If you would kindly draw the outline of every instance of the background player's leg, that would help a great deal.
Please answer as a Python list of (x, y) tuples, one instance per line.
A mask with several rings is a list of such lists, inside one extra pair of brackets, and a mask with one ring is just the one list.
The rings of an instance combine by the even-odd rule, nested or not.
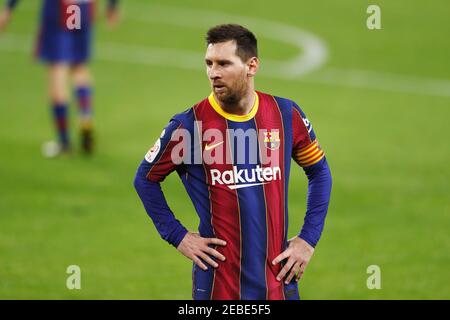
[(79, 120), (81, 139), (82, 150), (87, 153), (92, 153), (93, 149), (93, 130), (92, 107), (92, 77), (89, 69), (87, 65), (83, 63), (83, 64), (72, 65), (72, 72), (75, 89), (75, 93), (79, 106), (80, 122)]
[(59, 148), (47, 156), (54, 156), (62, 152), (66, 152), (70, 150), (70, 141), (68, 129), (68, 91), (67, 87), (68, 73), (68, 65), (63, 63), (49, 64), (48, 85), (49, 83), (49, 94), (52, 106), (52, 113), (58, 139)]

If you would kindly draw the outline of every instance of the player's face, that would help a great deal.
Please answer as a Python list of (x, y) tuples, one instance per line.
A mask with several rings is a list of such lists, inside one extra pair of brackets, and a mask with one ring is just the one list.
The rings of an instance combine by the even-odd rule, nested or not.
[(250, 79), (254, 75), (249, 73), (249, 64), (242, 61), (240, 57), (236, 55), (236, 42), (232, 40), (226, 42), (211, 44), (208, 45), (205, 57), (208, 78), (211, 84), (212, 90), (219, 101), (229, 104), (233, 104), (239, 102), (246, 93), (247, 91)]

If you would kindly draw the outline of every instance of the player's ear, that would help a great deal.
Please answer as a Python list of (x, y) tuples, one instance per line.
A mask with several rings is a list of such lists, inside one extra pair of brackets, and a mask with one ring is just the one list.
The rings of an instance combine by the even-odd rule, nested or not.
[(248, 73), (247, 71), (247, 76), (251, 77), (255, 76), (259, 69), (259, 60), (257, 57), (253, 57), (249, 59), (247, 63)]

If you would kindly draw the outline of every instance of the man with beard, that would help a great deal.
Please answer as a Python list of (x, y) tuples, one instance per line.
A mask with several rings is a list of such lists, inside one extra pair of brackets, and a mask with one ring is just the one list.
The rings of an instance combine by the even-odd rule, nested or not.
[[(207, 32), (206, 70), (212, 89), (211, 95), (184, 112), (174, 116), (143, 160), (135, 176), (134, 185), (146, 209), (162, 238), (174, 246), (184, 255), (193, 261), (193, 299), (299, 299), (298, 282), (310, 260), (323, 229), (331, 192), (331, 176), (327, 162), (311, 124), (297, 104), (290, 100), (255, 91), (254, 79), (259, 67), (256, 38), (252, 32), (239, 25), (227, 24), (213, 27)], [(198, 233), (189, 232), (175, 217), (165, 200), (159, 183), (176, 169), (194, 205), (200, 220)], [(304, 224), (298, 235), (288, 240), (288, 184), (291, 157), (304, 169), (309, 181), (307, 207)]]

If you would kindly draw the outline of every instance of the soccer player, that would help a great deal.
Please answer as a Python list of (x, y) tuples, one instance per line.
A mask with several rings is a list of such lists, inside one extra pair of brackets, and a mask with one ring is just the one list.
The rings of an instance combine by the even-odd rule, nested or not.
[[(95, 0), (42, 0), (41, 23), (35, 52), (36, 56), (48, 65), (48, 88), (52, 113), (57, 135), (57, 142), (50, 142), (44, 145), (43, 150), (46, 156), (52, 157), (69, 152), (71, 148), (71, 141), (68, 128), (68, 107), (69, 95), (67, 87), (70, 73), (73, 79), (75, 95), (79, 106), (79, 121), (81, 146), (84, 153), (91, 154), (94, 146), (92, 112), (92, 77), (88, 65), (90, 57)], [(7, 0), (5, 8), (0, 13), (0, 32), (4, 29), (10, 20), (12, 11), (20, 0)], [(108, 0), (107, 17), (109, 26), (114, 26), (118, 19), (117, 0)]]
[[(181, 253), (193, 261), (193, 299), (299, 299), (298, 282), (309, 262), (323, 230), (331, 192), (331, 175), (325, 156), (310, 122), (297, 104), (291, 100), (255, 91), (254, 79), (259, 67), (256, 38), (252, 32), (239, 25), (227, 24), (213, 27), (207, 32), (206, 69), (213, 93), (187, 110), (174, 116), (138, 168), (134, 182), (135, 188), (162, 238), (178, 249)], [(173, 171), (177, 171), (192, 201), (200, 220), (198, 233), (188, 231), (170, 210), (159, 184)], [(308, 179), (307, 209), (302, 229), (297, 236), (288, 240), (288, 184), (292, 157), (304, 170)]]

